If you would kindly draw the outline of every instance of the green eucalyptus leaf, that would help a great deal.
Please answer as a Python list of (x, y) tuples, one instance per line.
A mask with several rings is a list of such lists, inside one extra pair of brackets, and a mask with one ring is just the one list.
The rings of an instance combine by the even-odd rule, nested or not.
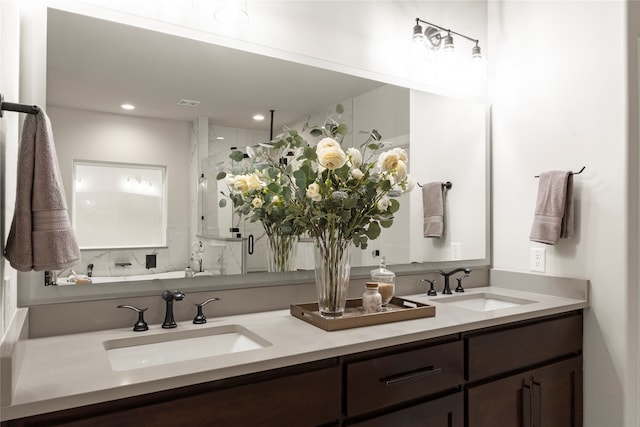
[(313, 160), (317, 159), (317, 155), (315, 147), (314, 147), (309, 146), (304, 148), (303, 154), (306, 159)]
[(379, 222), (381, 226), (381, 227), (385, 228), (389, 228), (392, 226), (393, 222), (393, 218), (386, 220), (380, 220)]
[(310, 134), (315, 137), (318, 137), (323, 135), (323, 133), (321, 129), (317, 128), (314, 128), (310, 130)]
[(390, 189), (391, 191), (392, 186), (390, 181), (385, 179), (379, 182), (379, 188), (384, 192), (388, 192)]
[(216, 177), (216, 180), (220, 180), (225, 178), (227, 175), (227, 173), (223, 171), (221, 172), (219, 172)]
[(367, 237), (372, 240), (376, 239), (380, 235), (381, 231), (380, 224), (376, 221), (372, 221), (369, 225), (369, 226), (366, 232)]
[(357, 200), (352, 198), (347, 198), (347, 199), (343, 201), (343, 206), (348, 209), (350, 209), (356, 207), (357, 203)]
[(343, 114), (345, 110), (343, 105), (341, 103), (337, 103), (339, 104), (336, 104), (335, 111), (337, 114), (341, 115)]
[(232, 160), (236, 162), (238, 162), (242, 161), (244, 157), (244, 153), (242, 151), (236, 150), (234, 150), (230, 153), (229, 158)]
[(292, 200), (293, 198), (293, 193), (294, 195), (292, 188), (288, 186), (284, 186), (286, 187), (282, 187), (282, 195), (284, 200), (288, 202)]
[(390, 199), (390, 202), (388, 210), (392, 213), (398, 212), (398, 211), (400, 208), (400, 204), (398, 200), (394, 199)]
[(268, 184), (267, 187), (271, 192), (278, 194), (282, 191), (282, 187), (277, 183), (276, 182), (272, 182)]

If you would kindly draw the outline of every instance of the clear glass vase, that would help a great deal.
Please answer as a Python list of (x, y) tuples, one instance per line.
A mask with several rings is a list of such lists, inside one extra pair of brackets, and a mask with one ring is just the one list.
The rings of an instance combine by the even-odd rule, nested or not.
[(287, 235), (283, 235), (276, 233), (267, 234), (268, 258), (268, 272), (277, 272), (296, 271), (296, 253), (298, 240), (298, 236)]
[(336, 318), (340, 317), (344, 314), (350, 277), (350, 264), (351, 242), (347, 240), (337, 239), (329, 239), (315, 238), (314, 244), (315, 278), (319, 309), (321, 315), (326, 318)]

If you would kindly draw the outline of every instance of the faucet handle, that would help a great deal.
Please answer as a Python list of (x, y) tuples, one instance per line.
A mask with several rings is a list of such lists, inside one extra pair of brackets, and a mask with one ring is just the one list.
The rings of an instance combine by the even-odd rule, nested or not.
[(148, 308), (141, 309), (134, 306), (128, 305), (118, 305), (117, 308), (125, 308), (130, 309), (138, 313), (138, 318), (137, 322), (133, 325), (133, 331), (139, 332), (141, 331), (145, 331), (149, 329), (147, 324), (144, 319), (144, 313)]
[(424, 279), (419, 280), (422, 282), (427, 282), (430, 284), (430, 288), (427, 293), (428, 296), (436, 296), (437, 294), (437, 293), (434, 288), (434, 286), (437, 282), (436, 280)]
[(469, 272), (468, 274), (465, 270), (465, 275), (464, 275), (460, 277), (456, 278), (457, 282), (457, 286), (454, 291), (460, 293), (464, 292), (464, 290), (462, 286), (462, 280), (465, 278), (469, 277)]
[(208, 299), (207, 300), (201, 303), (197, 304), (195, 304), (197, 308), (197, 313), (193, 321), (194, 324), (203, 324), (207, 322), (206, 318), (203, 313), (203, 307), (207, 304), (214, 301), (218, 301), (221, 299), (219, 298), (216, 297)]

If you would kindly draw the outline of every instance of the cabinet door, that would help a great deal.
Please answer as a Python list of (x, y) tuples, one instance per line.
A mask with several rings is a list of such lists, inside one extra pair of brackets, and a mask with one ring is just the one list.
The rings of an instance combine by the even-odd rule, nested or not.
[(552, 427), (580, 427), (582, 423), (582, 365), (581, 356), (570, 359), (485, 384), (468, 388), (467, 393), (467, 414), (469, 427), (497, 426)]
[(390, 413), (365, 421), (348, 425), (355, 427), (386, 427), (390, 426), (415, 427), (463, 427), (464, 423), (464, 400), (462, 391), (451, 395)]

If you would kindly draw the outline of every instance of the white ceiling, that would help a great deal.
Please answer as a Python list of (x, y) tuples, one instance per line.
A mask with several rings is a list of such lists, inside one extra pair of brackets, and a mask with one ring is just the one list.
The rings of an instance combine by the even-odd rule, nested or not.
[[(379, 87), (382, 83), (197, 41), (56, 10), (50, 8), (48, 17), (47, 74), (47, 104), (121, 114), (190, 121), (198, 117), (209, 117), (216, 125), (252, 129), (269, 130), (269, 110), (276, 110), (274, 128), (277, 134), (282, 126), (343, 100)], [(182, 98), (201, 101), (196, 108), (175, 105)], [(125, 112), (119, 106), (126, 102), (136, 105), (134, 112)], [(256, 113), (262, 113), (267, 119), (261, 123), (256, 123), (250, 118)]]

